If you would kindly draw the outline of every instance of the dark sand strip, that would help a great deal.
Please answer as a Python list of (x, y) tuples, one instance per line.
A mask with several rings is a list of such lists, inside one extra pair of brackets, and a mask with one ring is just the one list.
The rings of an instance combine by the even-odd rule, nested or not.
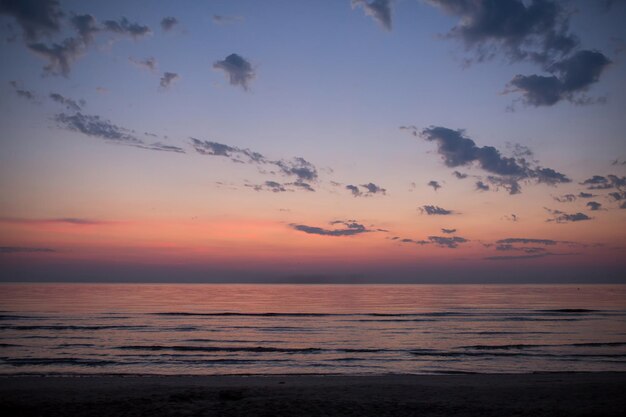
[(485, 375), (303, 376), (141, 376), (45, 377), (0, 377), (0, 415), (25, 417), (34, 416), (133, 416), (277, 416), (482, 416), (622, 416), (626, 406), (626, 373), (548, 373), (520, 375)]

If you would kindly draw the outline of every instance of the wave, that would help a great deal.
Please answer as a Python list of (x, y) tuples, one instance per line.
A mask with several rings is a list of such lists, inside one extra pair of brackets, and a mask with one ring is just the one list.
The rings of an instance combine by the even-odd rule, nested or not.
[(113, 330), (111, 329), (120, 330), (137, 330), (147, 328), (150, 326), (142, 325), (87, 325), (83, 326), (79, 325), (1, 325), (0, 330), (16, 330), (20, 331), (43, 330)]
[(495, 345), (478, 345), (460, 346), (459, 348), (465, 349), (486, 350), (497, 350), (520, 349), (527, 349), (549, 347), (609, 347), (626, 346), (626, 342), (587, 342), (583, 343), (559, 344), (517, 344)]
[(330, 352), (353, 353), (366, 353), (389, 352), (393, 350), (384, 349), (350, 348), (327, 349), (315, 347), (293, 348), (286, 348), (259, 346), (204, 346), (176, 345), (172, 346), (160, 345), (129, 345), (116, 347), (116, 349), (125, 350), (137, 350), (160, 351), (166, 350), (194, 352), (240, 352), (263, 353), (315, 353)]

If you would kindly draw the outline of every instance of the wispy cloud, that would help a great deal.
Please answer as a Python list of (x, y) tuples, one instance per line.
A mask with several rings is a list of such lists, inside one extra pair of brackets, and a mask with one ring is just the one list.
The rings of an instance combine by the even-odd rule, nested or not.
[(419, 206), (419, 210), (422, 214), (431, 215), (450, 215), (454, 213), (452, 210), (448, 210), (434, 205), (424, 205), (420, 207)]
[(346, 221), (340, 220), (331, 222), (330, 225), (335, 226), (339, 225), (343, 228), (324, 228), (299, 224), (290, 224), (289, 226), (294, 229), (305, 233), (326, 236), (332, 236), (336, 237), (345, 236), (350, 236), (377, 231), (374, 229), (368, 229), (362, 224), (358, 223), (354, 220), (348, 220)]
[(51, 253), (56, 252), (54, 249), (41, 247), (28, 247), (6, 246), (0, 246), (0, 255), (16, 254), (23, 253)]
[(353, 8), (362, 8), (366, 15), (371, 17), (384, 29), (390, 32), (392, 28), (391, 7), (391, 0), (373, 0), (369, 1), (365, 0), (352, 0), (351, 3)]

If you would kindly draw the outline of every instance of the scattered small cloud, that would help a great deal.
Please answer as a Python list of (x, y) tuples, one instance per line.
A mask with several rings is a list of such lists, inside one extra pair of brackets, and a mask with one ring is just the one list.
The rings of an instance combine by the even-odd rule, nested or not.
[(160, 86), (165, 89), (168, 89), (171, 85), (174, 82), (180, 79), (180, 77), (177, 73), (169, 72), (164, 72), (161, 78), (160, 79)]
[(601, 209), (602, 205), (601, 203), (593, 201), (589, 201), (591, 202), (587, 202), (586, 205), (591, 211), (597, 211)]
[(61, 113), (54, 116), (54, 120), (58, 126), (65, 129), (82, 133), (85, 135), (106, 140), (107, 142), (136, 147), (143, 149), (182, 153), (186, 153), (182, 148), (175, 146), (163, 144), (159, 142), (153, 143), (147, 143), (141, 140), (130, 130), (116, 125), (105, 119), (103, 119), (96, 115), (88, 115), (78, 112), (74, 114)]
[(214, 14), (212, 17), (213, 22), (217, 24), (229, 24), (233, 23), (242, 22), (245, 20), (242, 16), (230, 16)]
[(143, 69), (147, 70), (151, 72), (156, 72), (158, 68), (158, 64), (155, 58), (153, 57), (149, 57), (144, 59), (140, 59), (131, 57), (129, 57), (129, 61), (136, 66), (141, 69)]
[(454, 170), (456, 171), (453, 171), (453, 175), (458, 179), (464, 179), (468, 177), (468, 174), (462, 173), (458, 171)]
[(84, 100), (76, 101), (72, 99), (63, 96), (63, 95), (56, 93), (51, 93), (49, 96), (51, 100), (64, 106), (67, 110), (72, 111), (80, 111), (85, 104)]
[(130, 22), (125, 16), (117, 20), (108, 20), (103, 22), (104, 29), (110, 32), (122, 35), (131, 37), (135, 39), (151, 34), (151, 30), (148, 26), (142, 25), (136, 22)]
[(553, 199), (558, 202), (564, 203), (568, 202), (572, 202), (576, 201), (577, 198), (576, 195), (572, 194), (564, 194), (566, 195), (558, 196), (553, 196)]
[(164, 17), (161, 21), (160, 23), (161, 27), (164, 32), (168, 32), (172, 30), (179, 22), (178, 21), (175, 17), (170, 16), (168, 17)]
[(488, 184), (486, 184), (482, 181), (478, 181), (475, 183), (476, 189), (476, 190), (481, 191), (489, 191), (490, 188)]
[(395, 240), (401, 243), (410, 243), (420, 245), (427, 245), (432, 244), (437, 246), (442, 247), (453, 249), (458, 248), (459, 244), (468, 242), (470, 241), (462, 237), (456, 236), (428, 236), (427, 239), (421, 240), (406, 238), (394, 237), (390, 240)]
[(616, 188), (619, 189), (626, 187), (626, 177), (621, 177), (614, 175), (609, 175), (605, 176), (595, 175), (579, 183), (586, 186), (590, 190), (599, 190)]
[(548, 222), (564, 223), (591, 220), (592, 218), (583, 213), (577, 212), (579, 213), (573, 213), (571, 214), (563, 212), (559, 210), (552, 210), (545, 208), (553, 217), (546, 220)]
[(365, 14), (371, 17), (384, 29), (390, 32), (392, 28), (391, 9), (391, 0), (372, 0), (368, 2), (367, 0), (351, 0), (352, 8), (356, 8), (360, 7), (364, 10)]
[(511, 215), (507, 215), (503, 216), (503, 219), (506, 220), (513, 222), (517, 222), (519, 219), (518, 215), (514, 214), (509, 214)]
[(436, 191), (440, 188), (441, 188), (441, 185), (437, 182), (439, 181), (430, 180), (427, 185), (431, 187)]
[(324, 228), (299, 224), (290, 224), (289, 226), (295, 230), (310, 234), (339, 237), (340, 236), (352, 236), (364, 233), (372, 232), (378, 230), (369, 229), (353, 220), (341, 221), (334, 221), (330, 223), (331, 226), (335, 226), (339, 225), (344, 227), (340, 228)]
[(430, 215), (450, 215), (454, 213), (452, 210), (448, 210), (434, 205), (425, 205), (421, 207), (419, 207), (419, 211), (423, 214)]
[(223, 60), (214, 62), (213, 68), (221, 70), (225, 72), (229, 79), (229, 83), (234, 86), (241, 86), (246, 92), (249, 88), (249, 83), (254, 79), (256, 75), (251, 63), (244, 58), (234, 52), (228, 56)]
[(456, 232), (458, 230), (456, 229), (451, 229), (441, 228), (442, 233), (448, 234), (452, 234)]
[(36, 98), (36, 96), (34, 92), (27, 90), (24, 89), (20, 87), (18, 82), (16, 81), (10, 81), (9, 83), (13, 88), (16, 94), (20, 97), (30, 101), (34, 101)]

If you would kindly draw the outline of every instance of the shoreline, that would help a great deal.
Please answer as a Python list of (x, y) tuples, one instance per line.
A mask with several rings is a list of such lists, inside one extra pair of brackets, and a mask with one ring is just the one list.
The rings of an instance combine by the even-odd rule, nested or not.
[(557, 415), (588, 416), (592, 415), (619, 416), (626, 407), (626, 400), (622, 395), (626, 380), (626, 372), (542, 372), (530, 374), (392, 375), (339, 375), (317, 374), (295, 375), (222, 375), (218, 376), (126, 375), (105, 376), (90, 374), (78, 376), (1, 376), (0, 381), (0, 411), (3, 415), (38, 416), (108, 416), (112, 415), (139, 416), (149, 415), (157, 417), (174, 415), (227, 416), (271, 415), (276, 416), (316, 416), (323, 415), (388, 416), (409, 415), (432, 416), (456, 415), (460, 416), (489, 415), (548, 416)]

